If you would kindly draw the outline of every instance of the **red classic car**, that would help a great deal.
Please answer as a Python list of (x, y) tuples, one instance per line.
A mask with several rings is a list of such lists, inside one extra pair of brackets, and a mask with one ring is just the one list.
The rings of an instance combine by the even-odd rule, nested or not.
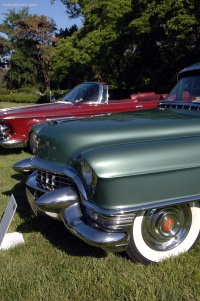
[(157, 106), (159, 100), (163, 99), (167, 94), (155, 94), (154, 92), (134, 94), (127, 99), (115, 100), (108, 100), (108, 85), (98, 82), (86, 82), (77, 86), (62, 98), (54, 103), (42, 104), (11, 108), (7, 108), (0, 110), (0, 146), (7, 148), (12, 148), (29, 147), (30, 151), (32, 152), (34, 148), (34, 138), (31, 131), (31, 127), (35, 124), (44, 122), (48, 119), (72, 117), (81, 117), (108, 113), (129, 111), (153, 108)]

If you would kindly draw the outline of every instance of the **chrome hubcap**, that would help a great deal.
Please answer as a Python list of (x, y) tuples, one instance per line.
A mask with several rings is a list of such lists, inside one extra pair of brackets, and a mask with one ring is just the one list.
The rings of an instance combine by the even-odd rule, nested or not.
[(190, 207), (186, 204), (175, 205), (170, 207), (155, 209), (150, 210), (145, 213), (144, 219), (142, 223), (142, 232), (143, 238), (147, 245), (152, 249), (159, 251), (166, 251), (172, 249), (178, 245), (184, 240), (188, 233), (191, 226), (192, 217)]

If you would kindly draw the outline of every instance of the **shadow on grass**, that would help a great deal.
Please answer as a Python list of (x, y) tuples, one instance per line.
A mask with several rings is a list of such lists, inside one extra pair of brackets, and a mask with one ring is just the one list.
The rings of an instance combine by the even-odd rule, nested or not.
[(107, 256), (106, 252), (102, 249), (91, 246), (85, 243), (77, 237), (67, 230), (63, 223), (49, 218), (45, 216), (32, 217), (32, 218), (26, 221), (19, 226), (16, 230), (23, 233), (28, 232), (40, 232), (52, 245), (69, 254), (75, 256), (89, 257), (102, 258)]
[(74, 256), (88, 256), (98, 258), (106, 257), (107, 253), (101, 249), (89, 245), (85, 243), (77, 237), (67, 230), (63, 223), (52, 219), (46, 216), (41, 215), (36, 217), (33, 213), (28, 203), (25, 191), (25, 185), (27, 177), (24, 175), (19, 174), (16, 174), (13, 176), (19, 183), (11, 189), (3, 194), (10, 196), (13, 194), (16, 200), (17, 204), (17, 213), (24, 221), (21, 225), (17, 227), (17, 231), (24, 233), (39, 232), (53, 245), (63, 251)]
[[(10, 155), (14, 154), (18, 155), (19, 154), (23, 151), (27, 151), (27, 149), (25, 148), (5, 148), (0, 146), (0, 156)], [(27, 155), (28, 157), (28, 152)], [(31, 157), (31, 154), (30, 155)]]

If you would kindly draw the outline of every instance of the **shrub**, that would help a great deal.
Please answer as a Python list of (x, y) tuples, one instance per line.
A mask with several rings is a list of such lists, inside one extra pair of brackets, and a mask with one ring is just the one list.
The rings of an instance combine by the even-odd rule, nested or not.
[[(26, 88), (22, 88), (15, 90), (0, 90), (0, 102), (7, 102), (26, 103), (46, 103), (50, 102), (50, 91), (47, 91), (43, 94), (38, 90), (35, 88), (28, 87)], [(70, 90), (52, 90), (51, 93), (51, 98), (57, 98), (55, 99), (63, 98), (61, 97), (69, 91)]]
[(0, 92), (0, 102), (8, 102), (25, 103), (37, 103), (40, 98), (40, 96), (35, 94), (36, 95), (24, 93), (18, 93), (2, 94)]

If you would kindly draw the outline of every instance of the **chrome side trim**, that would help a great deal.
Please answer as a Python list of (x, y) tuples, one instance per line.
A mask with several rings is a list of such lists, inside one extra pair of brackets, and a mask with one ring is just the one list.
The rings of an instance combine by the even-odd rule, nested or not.
[(94, 246), (99, 247), (106, 250), (120, 252), (126, 249), (129, 238), (128, 232), (125, 231), (115, 232), (110, 231), (110, 232), (101, 231), (100, 229), (96, 229), (89, 225), (84, 222), (84, 218), (79, 204), (75, 204), (65, 209), (62, 215), (63, 222), (68, 230), (87, 243)]
[(78, 120), (76, 119), (81, 119), (81, 117), (77, 118), (79, 117), (76, 118), (75, 116), (71, 116), (67, 117), (55, 118), (48, 119), (46, 120), (49, 125), (58, 124), (65, 123), (71, 121)]

